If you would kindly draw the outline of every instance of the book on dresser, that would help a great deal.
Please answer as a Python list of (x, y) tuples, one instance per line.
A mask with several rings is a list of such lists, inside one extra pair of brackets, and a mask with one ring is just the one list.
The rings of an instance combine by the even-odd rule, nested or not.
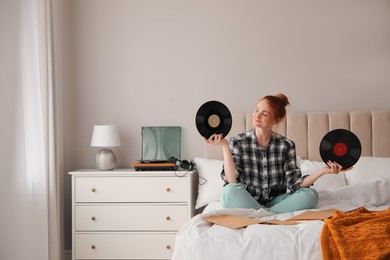
[(194, 188), (196, 184), (193, 172), (183, 175), (176, 174), (172, 171), (136, 171), (132, 169), (117, 169), (113, 171), (79, 170), (68, 173), (72, 176), (72, 259), (171, 259), (173, 251), (176, 234), (183, 224), (194, 215)]

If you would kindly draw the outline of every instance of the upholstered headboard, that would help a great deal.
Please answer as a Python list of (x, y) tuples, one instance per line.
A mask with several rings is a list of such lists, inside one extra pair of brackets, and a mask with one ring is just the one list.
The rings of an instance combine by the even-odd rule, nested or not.
[[(307, 159), (321, 161), (319, 150), (319, 146), (322, 139), (325, 134), (332, 130), (340, 128), (346, 129), (351, 131), (357, 135), (362, 145), (362, 156), (386, 157), (390, 157), (390, 111), (354, 111), (350, 112), (288, 112), (286, 118), (278, 127), (277, 132), (294, 141), (296, 145), (297, 155)], [(232, 113), (233, 124), (227, 139), (237, 134), (253, 128), (252, 121), (252, 113)], [(204, 157), (212, 159), (222, 159), (222, 153), (220, 147), (204, 144), (203, 149)]]

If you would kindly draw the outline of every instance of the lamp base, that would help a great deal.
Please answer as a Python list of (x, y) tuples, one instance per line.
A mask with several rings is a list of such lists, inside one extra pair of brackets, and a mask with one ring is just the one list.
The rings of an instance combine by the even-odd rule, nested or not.
[(103, 171), (109, 171), (114, 169), (116, 165), (117, 162), (116, 157), (114, 153), (111, 149), (105, 148), (101, 149), (100, 149), (96, 156), (96, 166), (98, 170)]

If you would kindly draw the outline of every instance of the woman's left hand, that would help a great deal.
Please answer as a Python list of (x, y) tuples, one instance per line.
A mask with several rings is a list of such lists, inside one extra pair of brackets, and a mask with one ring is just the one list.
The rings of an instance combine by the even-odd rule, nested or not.
[(347, 171), (349, 170), (353, 168), (351, 167), (347, 169), (343, 169), (343, 167), (341, 165), (336, 162), (328, 161), (327, 164), (328, 168), (328, 172), (326, 173), (331, 174), (337, 174), (342, 171)]

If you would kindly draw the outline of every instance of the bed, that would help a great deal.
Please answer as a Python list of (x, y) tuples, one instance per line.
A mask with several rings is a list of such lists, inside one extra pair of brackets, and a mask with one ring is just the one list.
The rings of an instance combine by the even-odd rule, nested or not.
[[(359, 253), (352, 259), (364, 259), (364, 253), (373, 253), (372, 259), (390, 259), (390, 254), (386, 248), (390, 248), (389, 236), (390, 230), (390, 220), (387, 215), (390, 204), (390, 111), (361, 111), (337, 112), (289, 112), (276, 131), (293, 140), (296, 144), (298, 164), (303, 174), (309, 174), (323, 166), (319, 152), (319, 145), (322, 138), (330, 130), (341, 128), (350, 130), (357, 135), (362, 145), (362, 153), (359, 160), (350, 171), (336, 175), (325, 175), (312, 186), (318, 191), (320, 200), (313, 212), (329, 209), (337, 210), (331, 219), (303, 221), (292, 225), (253, 224), (242, 228), (230, 228), (209, 222), (205, 219), (210, 216), (235, 216), (259, 220), (286, 220), (306, 211), (299, 211), (281, 214), (273, 214), (264, 210), (240, 209), (223, 209), (219, 202), (219, 194), (223, 185), (220, 175), (222, 164), (222, 155), (218, 147), (204, 145), (203, 156), (194, 159), (199, 175), (199, 183), (196, 195), (195, 209), (197, 214), (187, 221), (177, 235), (172, 260), (207, 259), (301, 259), (346, 258)], [(347, 241), (353, 238), (360, 239), (342, 231), (342, 235), (332, 232), (333, 228), (331, 221), (362, 215), (367, 216), (377, 215), (381, 213), (385, 217), (384, 221), (366, 225), (362, 236), (376, 235), (369, 241)], [(227, 138), (251, 128), (251, 113), (233, 113), (233, 126)], [(361, 245), (371, 246), (371, 249), (364, 248), (357, 251)], [(366, 223), (358, 219), (357, 224)], [(356, 214), (351, 216), (342, 214)], [(346, 242), (359, 244), (345, 244)]]

